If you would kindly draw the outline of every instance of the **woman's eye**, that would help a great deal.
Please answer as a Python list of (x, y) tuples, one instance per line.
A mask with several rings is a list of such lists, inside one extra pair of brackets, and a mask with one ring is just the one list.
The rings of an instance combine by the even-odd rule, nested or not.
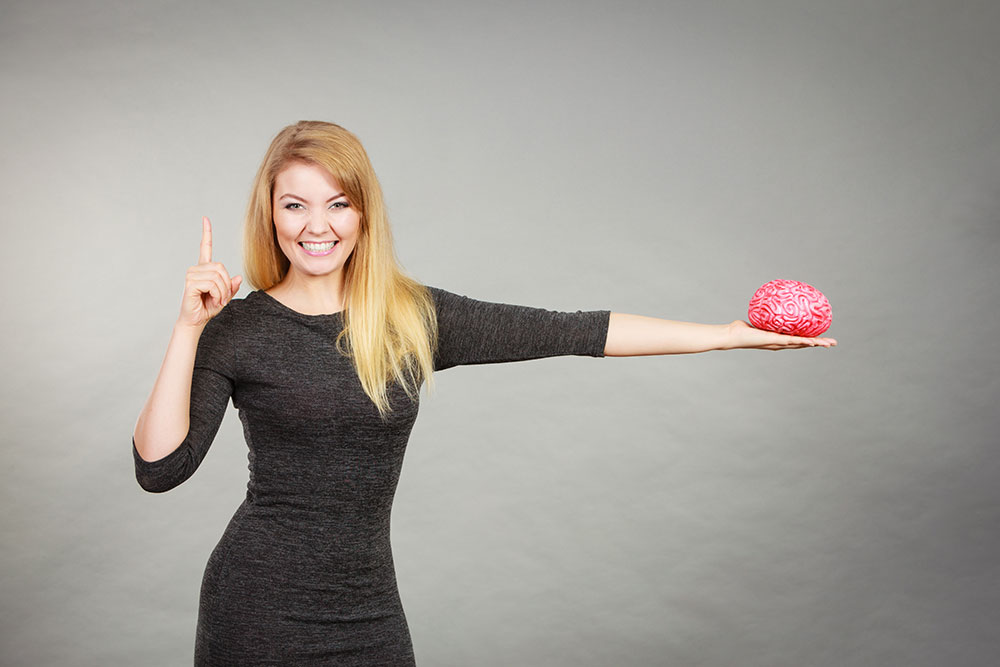
[[(347, 202), (340, 201), (334, 202), (331, 206), (331, 208), (338, 209), (348, 208), (351, 205)], [(301, 203), (295, 202), (290, 202), (283, 207), (286, 209), (291, 209), (295, 210), (303, 208)]]

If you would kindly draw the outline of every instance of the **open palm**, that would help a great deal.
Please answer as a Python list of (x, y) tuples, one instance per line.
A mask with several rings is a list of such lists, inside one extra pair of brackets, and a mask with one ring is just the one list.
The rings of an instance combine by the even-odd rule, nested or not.
[(807, 347), (832, 347), (837, 345), (837, 341), (833, 338), (821, 337), (808, 338), (777, 333), (755, 328), (747, 322), (740, 320), (736, 320), (728, 325), (729, 343), (725, 349), (759, 349), (776, 350), (797, 349)]

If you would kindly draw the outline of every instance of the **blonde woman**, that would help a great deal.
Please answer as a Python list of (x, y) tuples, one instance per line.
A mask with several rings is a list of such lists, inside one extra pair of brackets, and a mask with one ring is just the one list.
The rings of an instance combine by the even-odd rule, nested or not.
[(730, 348), (790, 349), (837, 344), (832, 338), (801, 338), (760, 331), (739, 320), (726, 325), (707, 325), (602, 311), (562, 312), (472, 299), (409, 279), (398, 266), (379, 183), (363, 147), (354, 135), (334, 123), (303, 121), (283, 129), (273, 140), (256, 175), (244, 229), (244, 264), (252, 292), (242, 300), (234, 298), (243, 279), (212, 260), (212, 226), (205, 218), (198, 264), (188, 269), (182, 304), (159, 376), (135, 426), (132, 447), (137, 481), (148, 492), (165, 492), (190, 478), (208, 452), (230, 399), (238, 410), (248, 445), (250, 475), (247, 494), (210, 557), (203, 577), (195, 645), (195, 665), (415, 665), (414, 654), (396, 583), (389, 537), (390, 510), (408, 438), (418, 412), (420, 384), (433, 388), (433, 372), (459, 365), (507, 362), (563, 355), (599, 357), (690, 353)]

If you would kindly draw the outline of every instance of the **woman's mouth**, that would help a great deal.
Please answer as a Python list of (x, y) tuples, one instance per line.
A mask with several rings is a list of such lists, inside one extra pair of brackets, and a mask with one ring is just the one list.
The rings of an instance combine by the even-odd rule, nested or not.
[(312, 256), (323, 256), (332, 253), (335, 246), (337, 245), (338, 241), (332, 241), (328, 242), (319, 243), (307, 242), (299, 242), (300, 247), (308, 254)]

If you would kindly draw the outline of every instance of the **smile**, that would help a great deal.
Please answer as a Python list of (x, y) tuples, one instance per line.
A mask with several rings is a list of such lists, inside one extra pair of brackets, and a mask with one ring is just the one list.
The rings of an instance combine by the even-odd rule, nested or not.
[(299, 244), (307, 254), (314, 256), (323, 256), (331, 253), (339, 241), (330, 241), (332, 242), (319, 243), (299, 242)]

